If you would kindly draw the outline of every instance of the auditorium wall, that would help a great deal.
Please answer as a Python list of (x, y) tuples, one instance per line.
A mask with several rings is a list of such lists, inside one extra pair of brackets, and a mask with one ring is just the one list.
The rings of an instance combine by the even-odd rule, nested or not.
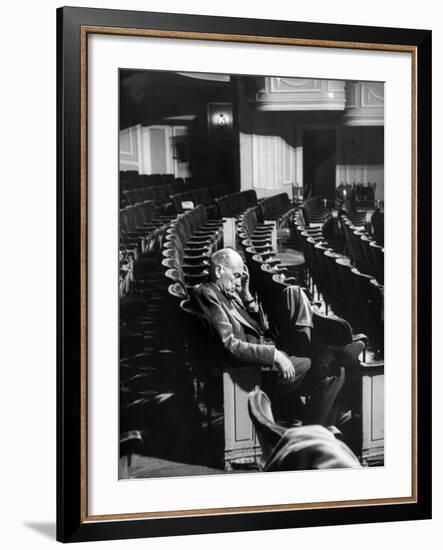
[[(216, 83), (170, 74), (163, 81), (160, 74), (149, 74), (150, 80), (155, 79), (155, 88), (162, 93), (169, 103), (162, 106), (158, 122), (144, 122), (122, 129), (120, 133), (120, 170), (137, 170), (140, 174), (171, 173), (178, 177), (189, 177), (230, 186), (232, 190), (254, 188), (260, 198), (285, 191), (291, 198), (294, 186), (304, 185), (314, 193), (332, 199), (339, 184), (367, 183), (376, 184), (375, 198), (382, 200), (384, 194), (383, 85), (375, 83), (347, 83), (346, 89), (350, 99), (345, 110), (341, 109), (303, 110), (278, 110), (279, 102), (271, 109), (264, 109), (257, 99), (262, 79), (246, 76), (232, 76), (229, 85), (224, 82)], [(226, 123), (222, 127), (211, 121), (220, 111), (227, 111)], [(151, 121), (155, 110), (147, 98), (158, 101), (158, 95), (145, 97), (145, 113), (149, 106)], [(185, 115), (176, 115), (182, 92), (187, 101), (180, 109)], [(354, 99), (369, 97), (363, 105)], [(131, 75), (132, 79), (141, 79), (141, 75)], [(132, 88), (127, 85), (126, 92), (132, 94)]]
[(130, 127), (120, 131), (119, 156), (120, 154), (120, 170), (125, 171), (130, 171), (137, 170), (140, 174), (143, 165), (142, 140), (142, 125), (135, 125), (137, 126)]
[(297, 136), (296, 127), (291, 121), (291, 113), (269, 113), (257, 112), (248, 100), (244, 79), (236, 79), (236, 90), (237, 94), (239, 139), (241, 190), (255, 188), (258, 197), (265, 197), (281, 192), (286, 192), (292, 197), (292, 185), (296, 180)]
[(308, 138), (317, 133), (321, 142), (320, 136), (328, 131), (333, 143), (331, 156), (316, 168), (318, 179), (332, 178), (332, 191), (342, 183), (376, 183), (376, 199), (383, 200), (384, 186), (384, 129), (383, 125), (346, 127), (343, 120), (343, 111), (283, 111), (259, 111), (246, 88), (245, 79), (238, 79), (236, 88), (237, 92), (240, 140), (240, 159), (241, 189), (255, 189), (259, 197), (269, 196), (280, 192), (286, 192), (292, 197), (292, 186), (312, 184), (308, 179), (312, 174), (303, 163), (304, 154), (310, 154)]
[(181, 125), (161, 125), (143, 126), (139, 124), (120, 131), (120, 171), (136, 170), (141, 174), (173, 174), (177, 177), (188, 177), (190, 174), (187, 160), (179, 155), (176, 142), (182, 140), (188, 133), (188, 127)]
[(384, 196), (384, 126), (373, 126), (361, 127), (352, 127), (338, 128), (336, 180), (337, 185), (343, 184), (364, 183), (376, 183), (375, 194), (375, 200), (383, 200)]

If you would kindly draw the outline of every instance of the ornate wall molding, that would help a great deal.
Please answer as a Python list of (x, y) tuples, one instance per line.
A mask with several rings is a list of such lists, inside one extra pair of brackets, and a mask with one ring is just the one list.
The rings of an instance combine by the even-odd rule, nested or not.
[(346, 82), (346, 94), (347, 100), (345, 112), (343, 118), (343, 124), (346, 126), (380, 126), (384, 125), (384, 84), (381, 82)]
[(256, 109), (262, 111), (285, 111), (336, 110), (343, 111), (346, 105), (345, 86), (345, 81), (332, 80), (273, 77), (263, 77), (262, 84), (257, 93), (256, 100)]
[(137, 125), (120, 131), (120, 170), (124, 171), (131, 170), (140, 170), (141, 150), (141, 125)]

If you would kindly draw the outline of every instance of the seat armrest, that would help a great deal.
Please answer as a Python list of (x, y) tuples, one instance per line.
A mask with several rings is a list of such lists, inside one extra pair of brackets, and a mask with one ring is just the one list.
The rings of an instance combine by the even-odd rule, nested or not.
[(189, 248), (187, 247), (183, 249), (184, 254), (190, 256), (196, 256), (200, 255), (205, 256), (209, 256), (210, 254), (210, 249), (209, 251), (206, 247), (194, 248)]
[(196, 250), (209, 252), (211, 247), (210, 248), (210, 243), (201, 243), (187, 242), (185, 248), (183, 249), (187, 251), (190, 250)]
[(214, 229), (210, 228), (206, 229), (199, 229), (193, 232), (192, 237), (204, 236), (208, 236), (212, 235), (216, 232)]
[(273, 251), (271, 243), (269, 243), (265, 245), (257, 245), (255, 244), (253, 245), (256, 250), (260, 253), (263, 252), (269, 252)]
[(257, 239), (253, 237), (252, 240), (252, 242), (253, 246), (262, 245), (271, 245), (272, 247), (272, 242), (269, 238), (265, 239)]
[(213, 239), (205, 238), (195, 237), (191, 237), (187, 239), (186, 244), (187, 246), (191, 246), (194, 244), (198, 245), (211, 244), (212, 240)]
[(368, 338), (365, 334), (361, 333), (353, 335), (353, 342), (363, 342), (365, 347), (364, 346), (363, 353), (363, 362), (367, 361), (366, 360), (366, 347), (368, 342)]
[(208, 255), (197, 255), (193, 256), (187, 255), (183, 255), (182, 257), (183, 265), (199, 265), (203, 263), (204, 265), (209, 266), (209, 262), (210, 256)]
[(265, 263), (272, 266), (277, 266), (282, 262), (279, 259), (275, 258), (274, 259), (266, 260)]
[(360, 362), (358, 366), (360, 370), (360, 374), (367, 375), (376, 375), (383, 374), (384, 372), (384, 360), (380, 360), (382, 361), (367, 362), (369, 363), (364, 362)]
[(208, 255), (195, 255), (193, 256), (183, 255), (183, 262), (189, 263), (189, 265), (192, 265), (192, 262), (204, 262), (209, 260), (210, 256)]
[(265, 234), (272, 233), (273, 229), (273, 226), (269, 225), (268, 225), (264, 227), (256, 227), (254, 231), (253, 230), (253, 235), (256, 234)]
[(185, 276), (192, 276), (203, 275), (207, 276), (208, 274), (208, 263), (204, 264), (203, 263), (197, 264), (192, 264), (182, 263), (181, 266)]

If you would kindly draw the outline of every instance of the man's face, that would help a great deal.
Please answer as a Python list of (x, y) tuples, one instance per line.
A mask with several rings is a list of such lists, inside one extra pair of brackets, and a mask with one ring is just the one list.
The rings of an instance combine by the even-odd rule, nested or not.
[(243, 270), (243, 262), (241, 257), (234, 257), (229, 259), (226, 265), (221, 265), (217, 266), (217, 276), (218, 274), (217, 284), (222, 291), (228, 296), (235, 295), (236, 291), (241, 291)]

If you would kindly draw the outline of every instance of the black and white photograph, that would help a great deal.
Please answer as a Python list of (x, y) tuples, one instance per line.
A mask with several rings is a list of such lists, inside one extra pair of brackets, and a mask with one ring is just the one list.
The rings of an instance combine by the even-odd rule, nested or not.
[(2, 547), (44, 550), (66, 543), (82, 542), (82, 548), (213, 550), (303, 547), (348, 550), (373, 550), (375, 545), (414, 550), (439, 538), (443, 516), (443, 471), (439, 467), (442, 369), (436, 368), (443, 290), (431, 277), (442, 272), (439, 230), (443, 188), (440, 184), (442, 165), (431, 156), (443, 146), (438, 121), (442, 119), (442, 72), (433, 70), (443, 54), (443, 21), (434, 2), (394, 4), (379, 0), (363, 5), (344, 0), (307, 2), (232, 0), (216, 3), (199, 0), (120, 0), (34, 3), (7, 4), (4, 12), (2, 109), (3, 135), (3, 362)]
[(118, 72), (119, 176), (119, 285), (119, 376), (118, 480), (308, 470), (351, 468), (382, 468), (385, 463), (385, 428), (384, 325), (385, 86), (383, 82), (272, 75), (230, 74), (120, 68)]

